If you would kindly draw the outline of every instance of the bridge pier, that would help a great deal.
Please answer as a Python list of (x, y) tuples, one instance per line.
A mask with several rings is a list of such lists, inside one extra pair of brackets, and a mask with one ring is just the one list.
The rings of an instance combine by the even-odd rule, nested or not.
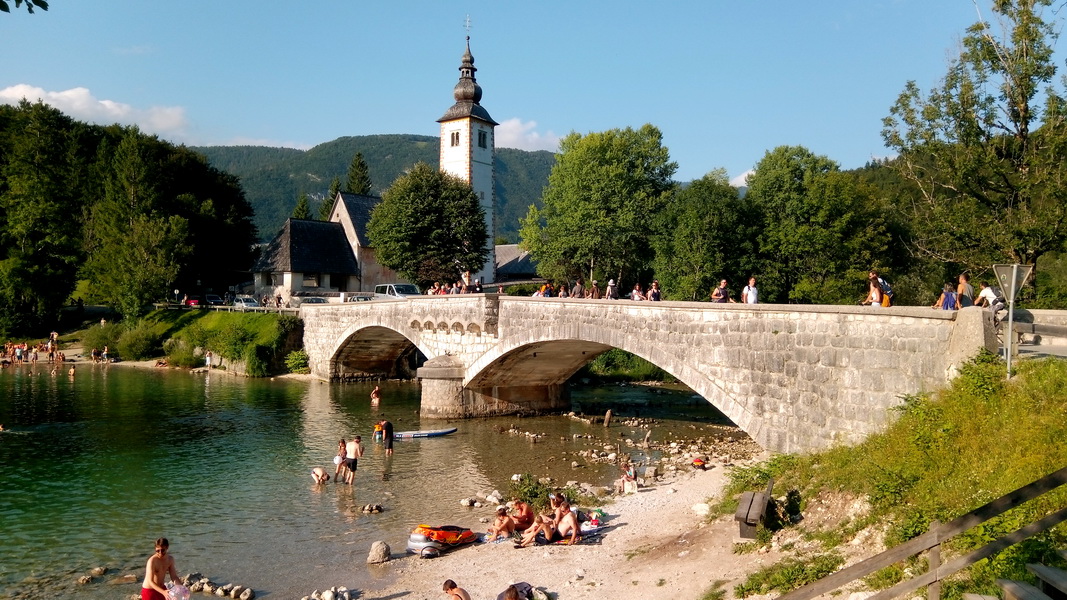
[(464, 388), (463, 381), (466, 368), (459, 359), (447, 355), (432, 359), (416, 371), (421, 383), (421, 400), (420, 417), (446, 419), (497, 416), (537, 412), (565, 411), (570, 405), (569, 390), (565, 384), (555, 384), (477, 388)]

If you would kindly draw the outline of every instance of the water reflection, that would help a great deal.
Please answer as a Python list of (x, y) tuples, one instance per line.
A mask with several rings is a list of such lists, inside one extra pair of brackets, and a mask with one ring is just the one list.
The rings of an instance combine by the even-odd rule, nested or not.
[[(116, 597), (116, 588), (101, 584), (75, 588), (74, 581), (92, 567), (106, 565), (118, 573), (139, 573), (156, 537), (169, 536), (181, 572), (200, 571), (218, 581), (239, 583), (283, 597), (302, 596), (329, 583), (357, 588), (369, 574), (351, 567), (364, 562), (370, 543), (381, 538), (395, 549), (403, 548), (408, 534), (418, 523), (461, 525), (481, 529), (478, 518), (489, 513), (460, 506), (459, 499), (495, 489), (505, 491), (512, 473), (528, 472), (557, 479), (607, 483), (616, 475), (613, 465), (570, 467), (575, 452), (589, 444), (614, 445), (627, 437), (643, 438), (644, 431), (617, 425), (607, 428), (556, 417), (482, 419), (458, 422), (456, 434), (427, 440), (398, 440), (391, 458), (372, 439), (373, 423), (388, 417), (399, 430), (423, 428), (418, 416), (419, 390), (416, 384), (386, 383), (379, 406), (370, 406), (370, 386), (250, 380), (219, 373), (195, 375), (175, 370), (145, 370), (97, 365), (80, 369), (74, 381), (51, 377), (43, 368), (5, 369), (0, 375), (0, 421), (12, 430), (0, 434), (0, 566), (0, 599), (76, 592), (88, 600)], [(362, 434), (366, 448), (353, 484), (313, 485), (308, 474), (313, 466), (331, 466), (338, 438)], [(626, 413), (628, 397), (641, 413), (652, 414), (658, 406), (646, 389), (594, 387), (574, 389), (573, 397), (590, 412), (601, 413), (608, 404)], [(654, 436), (667, 436), (698, 421), (668, 421), (654, 427)], [(719, 418), (706, 404), (683, 408), (705, 422)], [(545, 433), (539, 440), (504, 433), (513, 423), (525, 430)], [(365, 504), (382, 504), (385, 513), (363, 514)], [(661, 399), (660, 406), (688, 399), (684, 394)], [(136, 583), (117, 588), (121, 594), (136, 593)], [(575, 442), (574, 434), (595, 436), (593, 441)], [(336, 580), (340, 573), (357, 581)]]

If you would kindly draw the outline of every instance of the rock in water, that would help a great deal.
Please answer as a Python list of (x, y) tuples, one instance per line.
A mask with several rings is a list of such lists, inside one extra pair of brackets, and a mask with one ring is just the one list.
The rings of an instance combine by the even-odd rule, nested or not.
[(252, 600), (256, 597), (254, 591), (250, 588), (246, 588), (239, 597), (239, 600)]
[(98, 567), (94, 568), (89, 572), (93, 576), (101, 576), (107, 573), (108, 569), (109, 568), (101, 566), (102, 567)]
[(367, 560), (367, 564), (379, 564), (389, 561), (391, 557), (391, 550), (388, 544), (383, 541), (375, 541), (372, 545)]
[(79, 577), (77, 581), (78, 585), (84, 585), (88, 584), (92, 582), (93, 578), (91, 575), (84, 575), (86, 576)]

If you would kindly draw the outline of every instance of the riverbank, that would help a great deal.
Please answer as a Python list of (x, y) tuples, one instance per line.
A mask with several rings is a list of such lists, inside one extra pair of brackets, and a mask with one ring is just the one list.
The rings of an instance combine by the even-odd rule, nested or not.
[[(737, 540), (737, 526), (729, 515), (707, 524), (699, 506), (721, 493), (727, 479), (725, 469), (718, 465), (710, 470), (685, 472), (668, 481), (642, 488), (635, 494), (619, 497), (603, 508), (606, 515), (604, 532), (598, 542), (573, 546), (559, 545), (515, 549), (510, 542), (481, 544), (453, 551), (433, 560), (408, 556), (377, 566), (368, 566), (372, 579), (384, 583), (363, 588), (361, 597), (368, 600), (404, 597), (411, 600), (441, 598), (443, 580), (452, 579), (474, 598), (494, 598), (512, 582), (525, 581), (561, 600), (571, 600), (632, 597), (667, 597), (680, 600), (701, 599), (717, 582), (726, 588), (770, 560), (762, 555), (738, 555), (732, 551)], [(392, 548), (394, 557), (402, 554), (405, 548)]]

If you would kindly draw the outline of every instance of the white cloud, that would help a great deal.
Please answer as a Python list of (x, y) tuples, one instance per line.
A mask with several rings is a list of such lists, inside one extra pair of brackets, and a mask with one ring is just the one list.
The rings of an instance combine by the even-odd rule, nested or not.
[(542, 134), (536, 131), (537, 124), (535, 121), (523, 122), (519, 117), (506, 120), (495, 129), (496, 147), (514, 148), (531, 151), (538, 150), (558, 151), (559, 147), (560, 136), (550, 131)]
[(179, 106), (139, 108), (124, 103), (95, 98), (87, 88), (79, 87), (57, 92), (47, 91), (41, 88), (25, 84), (18, 84), (0, 90), (0, 103), (16, 104), (24, 98), (31, 102), (41, 101), (61, 111), (74, 119), (105, 125), (116, 123), (139, 126), (145, 132), (167, 138), (180, 140), (185, 137), (186, 128), (188, 124), (184, 108)]
[(750, 175), (754, 173), (754, 170), (751, 169), (733, 178), (729, 182), (731, 186), (738, 187), (743, 187), (747, 185), (747, 180)]

